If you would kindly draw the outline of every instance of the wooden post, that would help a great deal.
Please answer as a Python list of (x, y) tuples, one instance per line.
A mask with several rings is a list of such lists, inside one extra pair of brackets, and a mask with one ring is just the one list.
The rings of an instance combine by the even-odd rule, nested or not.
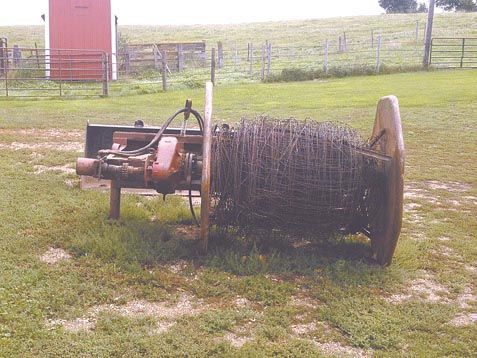
[(323, 68), (325, 75), (328, 75), (329, 68), (328, 67), (329, 46), (329, 43), (328, 38), (325, 42), (324, 51), (324, 64)]
[[(102, 63), (103, 71), (103, 80), (102, 95), (104, 96), (108, 96), (109, 94), (109, 58), (108, 54), (103, 54), (103, 59)], [(60, 82), (61, 80), (61, 73), (60, 75)], [(61, 63), (61, 58), (60, 61)]]
[(177, 45), (178, 61), (178, 71), (181, 72), (184, 70), (184, 59), (183, 46), (181, 43)]
[(120, 184), (118, 180), (111, 180), (110, 187), (110, 206), (109, 219), (112, 220), (118, 220), (120, 216), (120, 212), (121, 192), (121, 188)]
[(5, 61), (4, 65), (5, 83), (5, 93), (6, 97), (9, 97), (9, 87), (8, 78), (9, 70), (8, 51), (8, 44), (5, 44), (4, 49), (4, 55)]
[(416, 20), (415, 36), (415, 39), (416, 45), (419, 41), (419, 20)]
[(168, 87), (167, 80), (167, 53), (166, 49), (164, 49), (161, 51), (162, 69), (162, 79), (163, 91), (167, 91)]
[(201, 248), (203, 251), (207, 250), (209, 234), (210, 195), (211, 169), (211, 157), (212, 153), (211, 149), (212, 145), (212, 113), (213, 91), (213, 84), (207, 81), (206, 86), (204, 119), (202, 151), (202, 167), (201, 190), (201, 207), (200, 230), (200, 238)]
[(217, 44), (217, 57), (218, 59), (217, 64), (219, 69), (221, 69), (223, 66), (223, 45), (221, 41), (220, 40)]
[(272, 52), (272, 46), (271, 42), (268, 42), (267, 53), (267, 79), (270, 75), (271, 70)]
[(211, 50), (211, 83), (215, 85), (216, 60), (216, 53), (215, 55), (216, 50), (217, 49), (213, 48)]
[(247, 62), (250, 62), (250, 43), (247, 43)]
[(371, 33), (371, 47), (374, 48), (374, 31), (372, 28)]
[(344, 32), (343, 35), (343, 52), (347, 52), (347, 41), (346, 32)]
[(379, 74), (380, 70), (381, 62), (380, 54), (382, 41), (382, 36), (380, 35), (378, 35), (378, 39), (376, 55), (376, 74)]
[(237, 43), (235, 43), (234, 50), (234, 67), (236, 71), (238, 64), (238, 52)]
[(37, 68), (40, 69), (40, 64), (39, 55), (37, 43), (35, 41), (35, 52), (37, 63)]
[(130, 72), (130, 58), (129, 49), (127, 48), (126, 47), (124, 55), (125, 59), (125, 68), (126, 76), (128, 76)]
[(424, 45), (426, 40), (427, 26), (427, 22), (425, 22), (424, 25), (424, 32), (423, 39), (423, 43)]
[(338, 47), (338, 52), (341, 53), (342, 51), (342, 38), (343, 37), (339, 36)]
[(250, 63), (249, 74), (252, 78), (253, 74), (253, 45), (254, 44), (250, 43), (249, 52), (249, 61)]
[(424, 69), (428, 69), (430, 60), (430, 51), (432, 35), (433, 22), (435, 6), (435, 0), (430, 0), (429, 4), (428, 17), (426, 32), (426, 37), (424, 49), (423, 64)]
[(463, 68), (463, 64), (465, 55), (465, 40), (467, 39), (463, 38), (462, 41), (461, 58), (460, 64), (460, 68)]
[(264, 81), (265, 79), (265, 47), (266, 46), (262, 45), (261, 50), (261, 80)]

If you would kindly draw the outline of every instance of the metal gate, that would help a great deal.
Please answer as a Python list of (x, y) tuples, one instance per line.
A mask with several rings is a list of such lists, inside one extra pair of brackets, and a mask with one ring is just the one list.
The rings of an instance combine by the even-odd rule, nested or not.
[(431, 45), (430, 64), (438, 68), (477, 68), (477, 38), (432, 38)]
[(109, 92), (110, 71), (111, 67), (109, 56), (102, 51), (88, 50), (53, 49), (23, 48), (16, 46), (9, 48), (3, 38), (0, 44), (0, 96), (9, 97), (64, 97), (107, 96)]
[(4, 75), (5, 75), (6, 69), (6, 60), (5, 62), (7, 47), (8, 49), (7, 38), (0, 38), (0, 77)]

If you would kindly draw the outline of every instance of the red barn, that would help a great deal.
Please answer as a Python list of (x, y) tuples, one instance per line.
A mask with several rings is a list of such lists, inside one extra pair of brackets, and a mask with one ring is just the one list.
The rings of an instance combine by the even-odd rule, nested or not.
[(111, 11), (111, 0), (48, 0), (48, 10), (45, 20), (45, 48), (50, 50), (51, 68), (50, 77), (76, 80), (87, 79), (102, 79), (101, 51), (109, 55), (110, 75), (112, 79), (116, 79), (116, 23)]

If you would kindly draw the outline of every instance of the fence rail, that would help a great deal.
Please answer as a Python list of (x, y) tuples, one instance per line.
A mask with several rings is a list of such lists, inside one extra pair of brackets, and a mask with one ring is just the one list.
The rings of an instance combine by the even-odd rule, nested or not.
[(455, 68), (477, 68), (477, 38), (433, 38), (431, 43), (430, 64), (436, 67)]

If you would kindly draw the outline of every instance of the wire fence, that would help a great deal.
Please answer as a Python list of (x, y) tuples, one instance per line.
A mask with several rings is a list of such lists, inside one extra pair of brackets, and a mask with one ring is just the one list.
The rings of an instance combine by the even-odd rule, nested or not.
[[(206, 42), (163, 43), (136, 45), (128, 45), (119, 52), (110, 56), (102, 51), (55, 50), (32, 48), (8, 47), (7, 39), (0, 37), (0, 96), (40, 97), (45, 96), (107, 96), (110, 92), (119, 94), (138, 93), (150, 93), (179, 88), (202, 88), (205, 81), (212, 80), (215, 84), (294, 81), (354, 75), (378, 74), (418, 70), (423, 68), (425, 30), (417, 21), (415, 29), (398, 32), (372, 30), (367, 34), (343, 33), (330, 40), (321, 41), (315, 45), (275, 44), (269, 40), (244, 43), (220, 42), (206, 48)], [(434, 38), (431, 47), (431, 66), (438, 68), (472, 68), (477, 66), (477, 38)]]
[[(203, 86), (204, 81), (211, 80), (217, 84), (254, 82), (261, 81), (267, 82), (301, 80), (313, 79), (323, 77), (341, 76), (365, 74), (378, 74), (399, 71), (418, 69), (422, 67), (424, 48), (421, 41), (387, 38), (381, 35), (376, 35), (371, 42), (342, 40), (328, 41), (318, 46), (275, 46), (269, 41), (257, 44), (249, 43), (241, 46), (233, 45), (223, 46), (221, 51), (214, 47), (207, 52), (206, 57), (200, 61), (192, 61), (181, 66), (170, 62), (170, 60), (162, 61), (163, 56), (177, 61), (178, 55), (162, 53), (156, 67), (145, 69), (130, 75), (119, 73), (119, 81), (110, 86), (114, 90), (130, 82), (144, 86), (158, 86), (162, 89), (178, 87), (186, 87), (191, 88)], [(182, 70), (169, 71), (171, 67)]]

